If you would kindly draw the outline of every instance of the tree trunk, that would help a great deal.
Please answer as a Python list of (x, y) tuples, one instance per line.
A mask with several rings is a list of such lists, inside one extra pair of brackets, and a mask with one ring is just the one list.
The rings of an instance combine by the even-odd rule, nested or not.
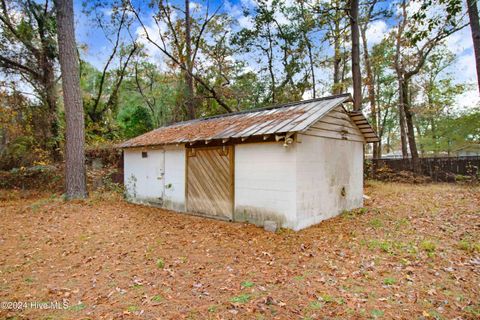
[(403, 99), (404, 101), (403, 106), (406, 123), (407, 131), (407, 135), (413, 167), (414, 173), (419, 173), (419, 159), (415, 136), (413, 120), (413, 115), (411, 111), (410, 105), (408, 79), (404, 79), (403, 84), (403, 88), (402, 92), (404, 97)]
[(352, 49), (351, 47), (352, 61), (352, 71), (353, 93), (353, 107), (355, 111), (361, 110), (362, 106), (362, 86), (361, 81), (360, 60), (359, 27), (358, 20), (359, 4), (359, 0), (350, 0), (350, 15), (351, 35)]
[[(375, 95), (375, 101), (377, 113), (376, 117), (377, 121), (377, 135), (379, 136), (379, 140), (378, 144), (376, 158), (380, 159), (382, 155), (382, 138), (384, 134), (385, 128), (385, 121), (382, 120), (381, 103), (380, 102), (377, 95)], [(378, 75), (377, 77), (374, 73), (374, 79), (373, 83), (375, 84), (376, 88), (375, 92), (380, 92), (380, 84), (378, 80)], [(388, 114), (388, 110), (387, 109), (386, 114)]]
[[(316, 87), (315, 70), (314, 59), (312, 50), (312, 46), (309, 37), (308, 39), (308, 34), (307, 30), (304, 30), (303, 35), (304, 39), (307, 49), (310, 68), (311, 77), (312, 85), (312, 91), (313, 97), (315, 100), (316, 96)], [(303, 22), (306, 23), (307, 19), (305, 15), (305, 12), (304, 1), (300, 1), (301, 10), (302, 14)]]
[(332, 89), (333, 94), (340, 94), (344, 91), (342, 90), (341, 77), (341, 65), (342, 59), (341, 54), (340, 31), (340, 23), (337, 18), (335, 25), (333, 33), (334, 39), (334, 50), (333, 73), (333, 91)]
[(480, 34), (479, 15), (478, 11), (477, 0), (467, 0), (467, 5), (469, 17), (471, 31), (475, 56), (477, 76), (477, 84), (480, 92)]
[(74, 28), (74, 21), (73, 0), (55, 0), (57, 15), (59, 58), (61, 69), (63, 93), (66, 123), (66, 173), (65, 171), (66, 195), (67, 199), (83, 198), (87, 197), (86, 182), (85, 155), (84, 150), (85, 139), (84, 130), (84, 115), (81, 96), (79, 68)]
[(193, 119), (196, 117), (194, 95), (194, 87), (192, 74), (193, 72), (192, 51), (191, 44), (191, 30), (190, 7), (190, 0), (185, 0), (185, 35), (186, 55), (185, 53), (186, 60), (186, 64), (187, 72), (185, 72), (185, 77), (187, 88), (187, 99), (186, 103), (187, 109), (187, 115), (188, 119)]
[[(377, 112), (376, 105), (376, 99), (374, 79), (373, 73), (371, 65), (365, 28), (362, 28), (362, 33), (361, 33), (363, 45), (363, 50), (365, 67), (366, 75), (366, 82), (368, 93), (368, 97), (370, 105), (371, 110), (372, 126), (376, 133), (378, 130)], [(378, 147), (379, 143), (375, 142), (373, 144), (373, 158), (378, 158)]]
[(434, 143), (434, 155), (437, 156), (438, 156), (438, 139), (436, 130), (436, 126), (434, 117), (433, 116), (430, 120), (431, 126), (431, 130), (432, 140)]
[(406, 102), (405, 101), (405, 93), (404, 80), (402, 76), (398, 74), (398, 81), (399, 91), (398, 98), (399, 100), (398, 105), (399, 117), (399, 121), (401, 140), (402, 154), (404, 159), (408, 158), (407, 139), (405, 119), (405, 110), (404, 106)]

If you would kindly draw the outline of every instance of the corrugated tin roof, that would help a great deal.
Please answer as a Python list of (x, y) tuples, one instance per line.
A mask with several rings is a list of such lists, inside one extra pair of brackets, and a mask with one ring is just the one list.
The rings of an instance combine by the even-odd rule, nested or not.
[[(156, 129), (122, 143), (119, 147), (123, 148), (138, 147), (157, 145), (178, 144), (199, 141), (241, 138), (291, 132), (300, 132), (305, 130), (334, 108), (352, 99), (349, 93), (333, 96), (297, 102), (283, 105), (234, 113), (182, 122)], [(363, 134), (375, 133), (364, 128)], [(359, 117), (356, 112), (353, 117)]]

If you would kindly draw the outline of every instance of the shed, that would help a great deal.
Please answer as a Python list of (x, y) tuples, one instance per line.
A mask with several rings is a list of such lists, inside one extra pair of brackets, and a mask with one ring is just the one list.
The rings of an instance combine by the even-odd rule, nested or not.
[(361, 112), (348, 111), (345, 104), (353, 100), (349, 94), (333, 96), (182, 122), (159, 128), (127, 141), (119, 146), (124, 149), (124, 178), (127, 199), (133, 202), (154, 205), (177, 211), (233, 221), (246, 221), (260, 225), (269, 220), (275, 221), (278, 226), (298, 230), (310, 226), (340, 213), (363, 205), (363, 155), (365, 143), (378, 141), (377, 135)]

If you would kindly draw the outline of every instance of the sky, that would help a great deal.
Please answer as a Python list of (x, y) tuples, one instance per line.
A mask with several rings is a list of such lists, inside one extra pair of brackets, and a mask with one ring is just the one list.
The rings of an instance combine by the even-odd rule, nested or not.
[[(476, 85), (475, 59), (474, 59), (470, 29), (467, 27), (447, 38), (445, 42), (447, 48), (457, 56), (455, 64), (444, 72), (452, 74), (457, 83), (468, 83), (472, 85), (467, 92), (457, 98), (457, 109), (468, 108), (478, 104), (480, 100)], [(84, 45), (87, 49), (81, 53), (83, 58), (98, 68), (102, 68), (105, 63), (110, 52), (111, 45), (104, 36), (103, 32), (95, 27), (90, 18), (82, 12), (82, 1), (75, 1), (76, 29), (77, 43)], [(238, 24), (238, 28), (243, 27), (251, 27), (251, 21), (243, 15), (242, 10), (243, 7), (252, 8), (255, 4), (255, 0), (232, 0), (228, 1), (216, 0), (210, 0), (210, 7), (213, 8), (220, 6), (222, 11), (227, 12), (235, 19)], [(394, 21), (390, 20), (378, 20), (371, 23), (367, 32), (370, 47), (380, 42), (384, 36), (392, 30)], [(150, 51), (152, 60), (161, 67), (164, 58), (161, 53), (150, 45)], [(151, 30), (155, 29), (149, 9), (145, 7), (142, 17), (147, 25)], [(142, 31), (138, 25), (133, 25), (134, 33), (140, 37), (139, 40), (148, 46), (148, 41), (142, 38)], [(192, 1), (192, 6), (199, 4), (205, 4), (204, 0), (198, 2)], [(324, 77), (323, 81), (327, 82), (330, 81), (328, 77)], [(327, 55), (331, 49), (329, 48), (326, 51)], [(255, 69), (254, 64), (250, 68)], [(393, 5), (390, 2), (386, 5)], [(283, 17), (278, 17), (280, 21)], [(283, 23), (288, 23), (288, 21), (283, 21)], [(320, 74), (318, 78), (322, 78)]]

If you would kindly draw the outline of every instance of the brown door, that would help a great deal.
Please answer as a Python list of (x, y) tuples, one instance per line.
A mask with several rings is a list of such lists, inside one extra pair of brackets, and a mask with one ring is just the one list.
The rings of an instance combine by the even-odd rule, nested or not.
[(203, 214), (209, 216), (231, 220), (233, 217), (233, 146), (224, 146), (222, 147), (187, 148), (187, 211)]

